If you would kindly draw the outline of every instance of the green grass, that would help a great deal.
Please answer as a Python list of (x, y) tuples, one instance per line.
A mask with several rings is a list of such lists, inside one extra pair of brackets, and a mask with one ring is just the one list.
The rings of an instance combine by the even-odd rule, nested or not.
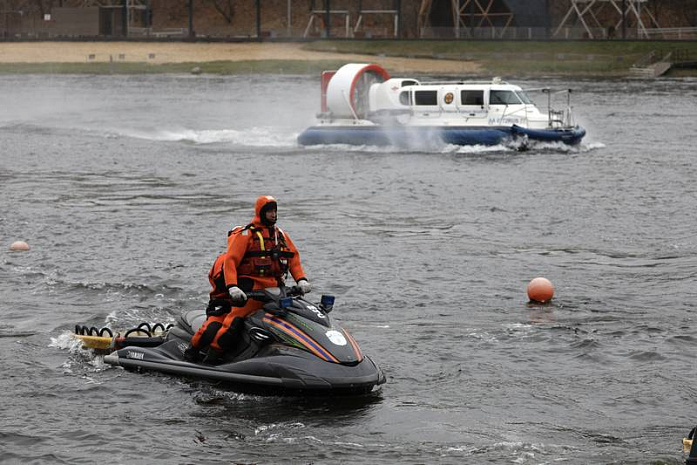
[(529, 75), (552, 74), (569, 75), (573, 74), (592, 75), (627, 75), (630, 66), (652, 52), (657, 52), (660, 56), (676, 49), (685, 50), (691, 58), (697, 62), (697, 42), (681, 41), (468, 41), (415, 41), (321, 41), (309, 43), (304, 47), (310, 50), (344, 53), (362, 53), (380, 56), (392, 56), (474, 61), (482, 65), (482, 74)]

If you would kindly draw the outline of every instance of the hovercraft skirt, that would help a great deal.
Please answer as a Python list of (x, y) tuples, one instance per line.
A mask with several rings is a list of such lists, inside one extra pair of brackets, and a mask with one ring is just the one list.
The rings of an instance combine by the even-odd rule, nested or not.
[(456, 126), (446, 127), (430, 126), (390, 127), (377, 125), (373, 126), (337, 126), (328, 125), (310, 127), (298, 136), (298, 143), (305, 146), (341, 144), (350, 145), (415, 147), (439, 144), (448, 144), (466, 146), (480, 145), (489, 146), (502, 144), (520, 137), (527, 137), (528, 140), (546, 142), (561, 142), (568, 145), (575, 145), (579, 143), (585, 134), (585, 130), (578, 127), (571, 129), (557, 129), (531, 130), (516, 125), (510, 126), (488, 127), (470, 127)]

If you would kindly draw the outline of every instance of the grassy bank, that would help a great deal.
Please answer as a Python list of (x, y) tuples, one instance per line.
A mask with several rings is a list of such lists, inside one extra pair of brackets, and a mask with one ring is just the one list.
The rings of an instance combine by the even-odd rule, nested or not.
[[(376, 62), (382, 57), (426, 58), (444, 60), (463, 60), (475, 62), (481, 65), (480, 75), (499, 75), (511, 77), (548, 75), (613, 77), (629, 75), (630, 67), (652, 52), (662, 56), (673, 50), (682, 50), (692, 61), (697, 61), (697, 42), (677, 41), (673, 42), (653, 41), (569, 41), (549, 42), (527, 41), (448, 41), (416, 40), (411, 41), (347, 40), (309, 42), (302, 45), (302, 49), (320, 52), (347, 53), (376, 56)], [(301, 60), (288, 57), (287, 59), (269, 60), (215, 61), (157, 64), (142, 62), (25, 63), (0, 63), (0, 74), (132, 74), (189, 73), (196, 68), (202, 73), (223, 75), (254, 74), (317, 74), (326, 69), (335, 69), (350, 60)], [(697, 69), (670, 72), (674, 75), (687, 76), (697, 76)]]
[(91, 74), (95, 75), (118, 74), (148, 74), (187, 73), (198, 72), (206, 74), (227, 75), (262, 74), (318, 74), (325, 69), (335, 69), (346, 63), (344, 61), (326, 60), (311, 61), (289, 60), (246, 60), (244, 61), (219, 61), (157, 64), (133, 62), (103, 62), (81, 63), (0, 63), (0, 74)]
[[(677, 41), (563, 41), (554, 42), (526, 41), (338, 41), (320, 41), (307, 44), (308, 50), (371, 54), (387, 56), (400, 56), (474, 61), (480, 63), (483, 74), (515, 76), (552, 74), (567, 75), (583, 75), (620, 76), (629, 74), (629, 68), (653, 51), (661, 57), (674, 50), (683, 50), (692, 60), (697, 61), (697, 42)], [(681, 74), (697, 75), (697, 70), (681, 71)]]

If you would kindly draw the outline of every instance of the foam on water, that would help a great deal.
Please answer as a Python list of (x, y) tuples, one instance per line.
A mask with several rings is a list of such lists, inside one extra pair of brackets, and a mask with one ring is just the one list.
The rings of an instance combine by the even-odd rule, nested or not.
[(77, 352), (78, 349), (83, 347), (82, 341), (75, 337), (73, 332), (65, 332), (55, 337), (51, 337), (48, 347), (57, 348), (63, 350), (67, 350), (71, 352)]
[(153, 141), (174, 142), (186, 142), (203, 145), (208, 144), (218, 144), (237, 145), (253, 147), (287, 147), (296, 145), (294, 134), (285, 134), (271, 127), (254, 127), (246, 130), (226, 129), (186, 129), (172, 130), (154, 129), (148, 131), (131, 129), (119, 131), (124, 136)]
[(481, 145), (462, 146), (456, 145), (447, 145), (444, 152), (452, 152), (460, 154), (476, 154), (487, 153), (510, 152), (515, 152), (517, 149), (506, 145), (500, 144), (498, 145), (489, 146)]
[[(82, 373), (83, 377), (86, 372), (100, 372), (111, 367), (104, 363), (103, 356), (98, 354), (92, 349), (85, 348), (82, 342), (79, 338), (75, 337), (74, 333), (66, 331), (55, 337), (51, 337), (48, 347), (66, 350), (71, 356), (61, 365), (67, 374), (75, 374), (76, 371)], [(90, 378), (91, 382), (100, 385), (101, 381)]]

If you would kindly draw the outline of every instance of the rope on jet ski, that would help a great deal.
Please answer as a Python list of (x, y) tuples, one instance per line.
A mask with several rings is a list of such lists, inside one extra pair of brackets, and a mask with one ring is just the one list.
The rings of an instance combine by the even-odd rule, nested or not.
[[(148, 322), (143, 322), (136, 327), (126, 331), (125, 336), (130, 334), (139, 332), (144, 334), (149, 337), (169, 331), (174, 326), (171, 323), (166, 325), (162, 323), (156, 323), (151, 326)], [(92, 327), (77, 325), (76, 324), (74, 333), (78, 335), (102, 337), (114, 337), (113, 331), (107, 327), (98, 328), (93, 326)]]
[(107, 337), (115, 337), (111, 329), (107, 327), (102, 327), (104, 328), (99, 329), (95, 327), (91, 327), (76, 325), (75, 328), (75, 334), (80, 335), (88, 336)]
[(152, 327), (152, 332), (153, 334), (157, 333), (157, 329), (160, 328), (160, 332), (165, 332), (172, 328), (174, 324), (168, 324), (166, 327), (164, 324), (160, 323), (155, 323)]
[(161, 344), (164, 340), (164, 335), (175, 325), (171, 324), (156, 323), (152, 324), (145, 322), (140, 324), (136, 327), (128, 330), (122, 336), (120, 332), (115, 333), (109, 328), (105, 327), (100, 329), (93, 326), (92, 327), (77, 325), (75, 327), (75, 333), (77, 337), (81, 339), (85, 347), (98, 350), (106, 351), (117, 350), (128, 345), (134, 345), (144, 347), (152, 347)]
[(173, 327), (173, 324), (169, 324), (165, 326), (163, 323), (156, 323), (151, 326), (151, 325), (144, 321), (135, 328), (130, 329), (126, 331), (124, 337), (128, 337), (130, 335), (134, 333), (139, 334), (143, 334), (148, 337), (167, 332)]

